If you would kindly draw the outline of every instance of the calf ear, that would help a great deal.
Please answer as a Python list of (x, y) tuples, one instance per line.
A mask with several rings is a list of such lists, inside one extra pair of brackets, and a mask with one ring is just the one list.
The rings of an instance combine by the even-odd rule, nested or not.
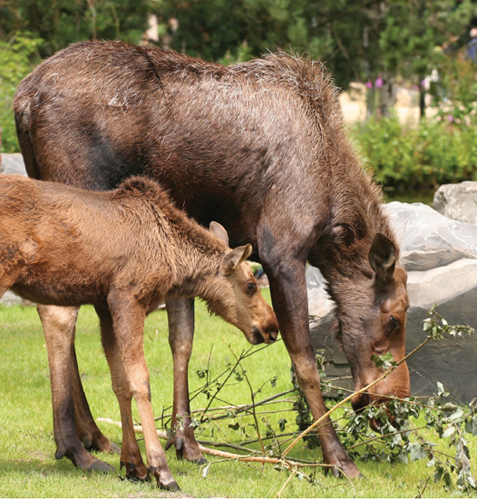
[(369, 262), (376, 275), (376, 281), (383, 285), (390, 283), (392, 281), (396, 262), (397, 252), (395, 245), (392, 241), (381, 233), (377, 233), (369, 253)]
[(221, 266), (221, 273), (225, 276), (230, 276), (234, 273), (238, 266), (252, 254), (252, 247), (249, 243), (248, 245), (238, 247), (233, 250), (229, 251), (224, 257)]
[(228, 245), (229, 245), (229, 240), (227, 232), (223, 226), (217, 222), (213, 221), (211, 221), (209, 225), (209, 230), (219, 239)]

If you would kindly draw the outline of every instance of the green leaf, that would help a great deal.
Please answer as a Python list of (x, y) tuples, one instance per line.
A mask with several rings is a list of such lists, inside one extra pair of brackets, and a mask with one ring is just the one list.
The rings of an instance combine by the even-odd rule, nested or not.
[(442, 438), (447, 438), (452, 436), (456, 431), (455, 427), (452, 425), (446, 429), (442, 435)]
[(427, 453), (423, 450), (421, 444), (418, 442), (411, 443), (409, 447), (411, 460), (414, 461), (423, 459), (427, 458)]

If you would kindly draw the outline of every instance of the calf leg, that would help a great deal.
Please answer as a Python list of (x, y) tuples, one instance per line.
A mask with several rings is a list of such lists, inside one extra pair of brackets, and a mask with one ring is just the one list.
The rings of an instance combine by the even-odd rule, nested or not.
[(177, 458), (183, 458), (201, 464), (206, 463), (206, 460), (201, 453), (191, 425), (191, 418), (188, 383), (188, 365), (192, 350), (194, 330), (194, 299), (179, 299), (168, 301), (167, 307), (169, 326), (169, 343), (172, 351), (174, 368), (174, 392), (172, 425), (176, 430), (174, 438), (167, 443), (166, 450), (173, 442), (176, 449)]
[[(298, 382), (304, 393), (315, 421), (321, 417), (327, 412), (321, 392), (319, 376), (315, 360), (314, 352), (309, 331), (307, 295), (305, 277), (305, 263), (297, 258), (279, 262), (270, 255), (262, 251), (260, 256), (270, 282), (270, 288), (274, 309), (278, 318), (281, 334), (291, 358)], [(333, 472), (337, 474), (341, 471), (351, 478), (359, 476), (360, 472), (347, 454), (338, 437), (328, 417), (318, 429), (324, 462), (335, 466)]]
[(121, 358), (119, 354), (114, 333), (111, 315), (109, 311), (101, 308), (96, 308), (100, 321), (102, 345), (107, 359), (111, 374), (113, 390), (118, 400), (120, 410), (123, 436), (121, 450), (121, 467), (126, 466), (126, 477), (130, 479), (135, 478), (142, 480), (148, 479), (148, 470), (143, 463), (139, 447), (135, 437), (131, 405), (132, 395)]
[[(149, 469), (150, 473), (156, 478), (158, 486), (171, 490), (179, 489), (167, 465), (165, 454), (162, 448), (157, 435), (151, 404), (151, 397), (149, 381), (149, 374), (144, 355), (143, 344), (143, 334), (145, 314), (144, 308), (138, 304), (121, 296), (113, 291), (109, 298), (110, 309), (113, 320), (116, 348), (122, 361), (130, 392), (136, 401), (142, 425)], [(123, 426), (128, 424), (128, 422), (123, 422)]]
[(37, 309), (43, 326), (48, 355), (52, 396), (54, 435), (57, 447), (56, 458), (59, 459), (66, 455), (74, 465), (86, 470), (100, 470), (105, 472), (114, 471), (112, 466), (94, 457), (85, 450), (79, 438), (74, 416), (74, 407), (70, 369), (75, 360), (74, 349), (75, 324), (78, 311), (78, 307), (63, 307), (38, 305)]

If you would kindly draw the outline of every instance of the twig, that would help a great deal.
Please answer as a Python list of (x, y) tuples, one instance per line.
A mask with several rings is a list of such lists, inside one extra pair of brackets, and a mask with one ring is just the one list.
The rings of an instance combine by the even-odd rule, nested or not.
[(203, 414), (200, 420), (201, 424), (204, 420), (204, 416), (207, 411), (215, 398), (220, 391), (224, 386), (234, 372), (239, 363), (241, 358), (242, 358), (244, 351), (242, 351), (242, 353), (240, 357), (236, 363), (234, 367), (230, 372), (223, 383), (222, 383), (211, 398), (208, 404), (205, 409)]
[[(303, 467), (318, 467), (329, 468), (333, 466), (315, 462), (311, 462), (300, 459), (290, 459), (284, 460), (280, 458), (255, 456), (249, 455), (240, 455), (218, 450), (211, 449), (199, 444), (199, 448), (201, 452), (209, 455), (246, 462), (267, 463), (274, 464), (272, 465), (282, 464), (286, 466)], [(96, 420), (122, 428), (122, 424), (109, 418), (101, 418), (101, 417)], [(168, 437), (165, 431), (156, 430), (157, 434), (160, 439), (167, 440)], [(135, 425), (133, 430), (137, 433), (144, 433), (141, 425)], [(217, 445), (230, 446), (228, 443), (210, 443), (210, 445)], [(254, 452), (256, 450), (249, 450)]]
[(261, 436), (258, 421), (256, 414), (255, 407), (256, 409), (255, 402), (255, 394), (253, 390), (252, 386), (248, 377), (240, 362), (240, 360), (235, 354), (229, 344), (229, 349), (236, 358), (242, 370), (242, 373), (249, 387), (252, 401), (252, 412), (255, 423), (257, 435), (258, 439), (260, 443), (263, 455), (267, 454), (266, 453), (264, 445)]
[(280, 496), (283, 491), (294, 476), (295, 475), (295, 471), (293, 469), (291, 472), (290, 470), (290, 474), (286, 481), (280, 490), (277, 494), (275, 498), (280, 498)]
[[(293, 392), (296, 392), (296, 389), (291, 389), (286, 391), (276, 394), (265, 399), (261, 401), (255, 403), (255, 407), (271, 404), (288, 403), (294, 401), (291, 398), (275, 401), (276, 399)], [(241, 405), (231, 405), (215, 407), (207, 409), (210, 416), (210, 412), (231, 411), (235, 411), (236, 414), (242, 413), (250, 409), (253, 406), (249, 404), (245, 404)], [(217, 420), (224, 419), (229, 417), (229, 415), (220, 415), (218, 416), (209, 417), (209, 419)], [(204, 413), (206, 409), (191, 410), (191, 415), (199, 413)], [(172, 414), (163, 414), (164, 418), (168, 418), (172, 417)], [(162, 417), (157, 417), (154, 421), (159, 421)]]

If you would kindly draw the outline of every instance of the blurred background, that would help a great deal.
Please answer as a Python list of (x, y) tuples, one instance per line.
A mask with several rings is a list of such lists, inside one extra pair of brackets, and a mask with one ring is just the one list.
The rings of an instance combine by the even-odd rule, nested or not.
[(119, 40), (174, 50), (227, 65), (251, 59), (276, 50), (292, 51), (322, 60), (333, 74), (337, 86), (342, 90), (340, 98), (346, 123), (364, 159), (391, 199), (429, 201), (437, 185), (477, 179), (477, 122), (476, 109), (477, 77), (477, 0), (120, 0), (0, 0), (0, 125), (3, 139), (2, 153), (19, 152), (10, 105), (17, 83), (41, 61), (72, 42), (89, 39)]

